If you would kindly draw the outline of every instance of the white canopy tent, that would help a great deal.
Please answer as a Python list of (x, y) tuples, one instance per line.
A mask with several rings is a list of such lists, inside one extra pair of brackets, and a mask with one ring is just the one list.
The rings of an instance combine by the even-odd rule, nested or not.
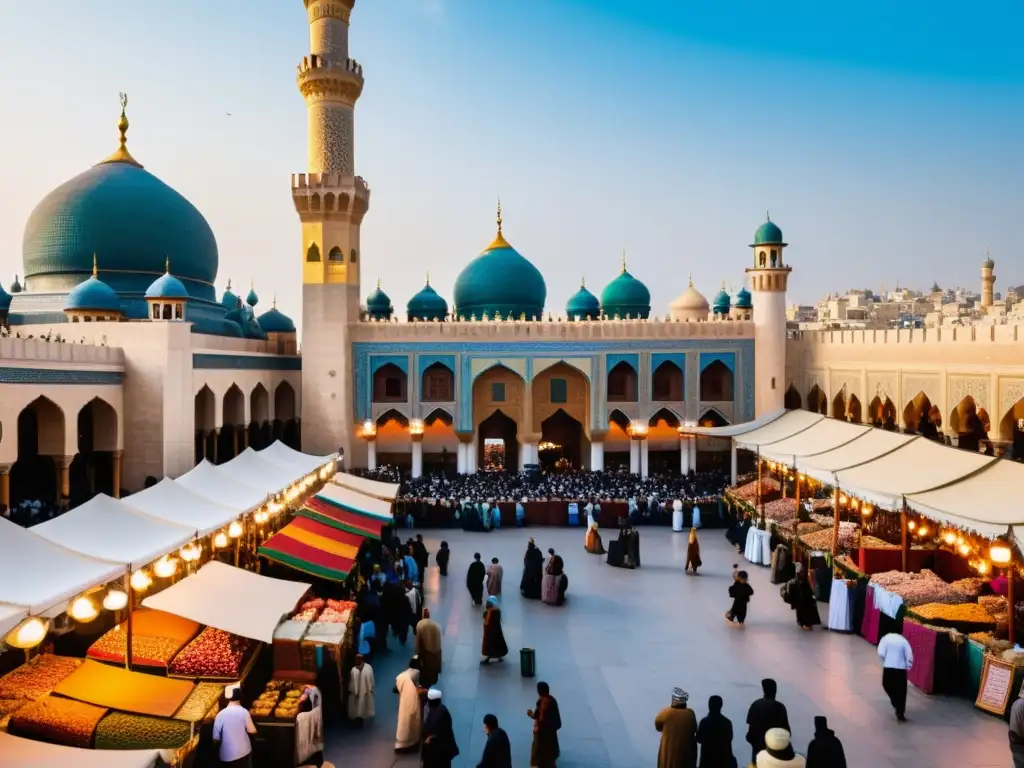
[(0, 638), (4, 637), (8, 632), (19, 624), (24, 619), (28, 617), (28, 612), (25, 607), (16, 605), (4, 604), (0, 604)]
[(859, 438), (871, 429), (869, 426), (856, 425), (832, 419), (822, 418), (807, 429), (778, 441), (760, 445), (760, 457), (792, 466), (798, 456), (810, 456), (832, 450)]
[(381, 482), (342, 472), (335, 475), (332, 481), (336, 485), (356, 491), (360, 493), (390, 502), (394, 501), (398, 494), (400, 484)]
[(684, 426), (681, 431), (687, 434), (715, 437), (736, 437), (756, 430), (792, 412), (782, 409), (746, 422), (719, 427)]
[(58, 766), (73, 766), (77, 768), (151, 768), (157, 765), (161, 755), (160, 750), (98, 750), (69, 747), (45, 743), (0, 732), (0, 768), (54, 768)]
[(929, 518), (952, 525), (972, 529), (985, 536), (994, 537), (1005, 535), (1011, 526), (1018, 542), (1024, 542), (1024, 513), (1019, 504), (1020, 491), (1024, 486), (1024, 464), (998, 459), (987, 464), (980, 470), (954, 483), (928, 491), (906, 495), (906, 502), (910, 508)]
[(125, 504), (105, 494), (99, 494), (80, 506), (74, 508), (57, 517), (31, 527), (30, 532), (80, 554), (137, 568), (176, 550), (196, 537), (196, 528), (164, 521), (137, 511)]
[(0, 602), (23, 607), (30, 613), (39, 614), (64, 603), (71, 598), (92, 587), (104, 584), (123, 575), (126, 571), (123, 565), (82, 555), (50, 541), (4, 518), (0, 518)]
[(261, 489), (236, 480), (220, 472), (219, 468), (204, 459), (191, 470), (174, 481), (193, 493), (223, 506), (236, 510), (239, 515), (255, 510), (267, 501), (268, 493)]
[(250, 507), (228, 507), (210, 500), (191, 491), (186, 486), (166, 477), (155, 485), (131, 495), (122, 500), (124, 504), (145, 514), (161, 520), (187, 526), (196, 530), (201, 537), (227, 525), (234, 520), (242, 513), (248, 511)]
[(797, 471), (823, 483), (830, 484), (835, 482), (835, 473), (874, 460), (891, 452), (918, 438), (916, 436), (870, 428), (865, 433), (853, 440), (831, 450), (803, 457), (797, 456), (795, 462)]
[(328, 464), (334, 459), (335, 455), (318, 456), (294, 450), (279, 440), (262, 450), (257, 452), (258, 456), (275, 464), (292, 469), (302, 474), (308, 474)]
[(212, 560), (194, 574), (143, 600), (143, 606), (180, 616), (231, 633), (271, 644), (275, 629), (285, 615), (292, 611), (312, 585), (267, 577)]
[(308, 473), (285, 467), (263, 458), (251, 448), (246, 448), (243, 452), (227, 462), (217, 466), (218, 472), (246, 485), (263, 490), (268, 494), (280, 493), (299, 480)]
[(802, 410), (795, 410), (787, 412), (775, 420), (755, 430), (738, 435), (733, 438), (736, 444), (746, 448), (757, 449), (761, 446), (775, 443), (803, 432), (825, 418), (821, 415)]
[(393, 518), (390, 502), (331, 483), (327, 483), (316, 495), (329, 503), (379, 519), (387, 524), (392, 524)]

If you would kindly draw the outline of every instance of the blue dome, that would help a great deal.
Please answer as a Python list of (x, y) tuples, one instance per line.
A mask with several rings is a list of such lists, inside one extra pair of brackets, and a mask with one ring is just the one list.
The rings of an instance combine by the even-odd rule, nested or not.
[(14, 281), (10, 287), (10, 293), (13, 294), (20, 293), (22, 290), (22, 286), (18, 279), (18, 275), (15, 275)]
[(246, 297), (245, 301), (250, 307), (254, 307), (258, 304), (259, 300), (258, 296), (252, 286)]
[(111, 160), (98, 164), (55, 189), (38, 204), (27, 221), (23, 241), (23, 256), (27, 290), (57, 292), (71, 289), (90, 273), (94, 253), (104, 266), (104, 279), (115, 291), (141, 294), (151, 281), (163, 273), (166, 257), (174, 258), (176, 275), (189, 286), (191, 295), (212, 300), (218, 264), (217, 242), (206, 220), (188, 200), (137, 164), (126, 151)]
[(0, 312), (6, 312), (9, 308), (12, 300), (12, 296), (5, 291), (1, 285), (0, 287)]
[(288, 316), (278, 310), (276, 306), (259, 316), (258, 321), (261, 328), (268, 333), (294, 333), (296, 330), (294, 323)]
[(600, 302), (597, 297), (586, 288), (584, 283), (581, 282), (581, 288), (567, 301), (566, 311), (570, 320), (578, 319), (589, 319), (593, 320), (598, 318), (600, 314)]
[(230, 278), (220, 301), (221, 305), (229, 311), (231, 311), (238, 308), (240, 301), (238, 296), (232, 292)]
[(731, 306), (731, 299), (724, 286), (714, 298), (712, 303), (714, 314), (728, 314)]
[(74, 288), (69, 294), (65, 303), (65, 310), (81, 310), (114, 311), (120, 313), (122, 309), (118, 295), (112, 288), (98, 278), (94, 270), (94, 275)]
[(632, 276), (626, 269), (625, 257), (623, 257), (622, 269), (619, 275), (605, 287), (601, 295), (601, 308), (603, 316), (607, 318), (648, 318), (651, 310), (649, 290), (643, 283)]
[(390, 319), (393, 313), (393, 306), (390, 297), (382, 291), (379, 279), (375, 291), (368, 296), (366, 302), (368, 316), (374, 319)]
[(733, 303), (733, 306), (739, 309), (752, 309), (752, 297), (750, 292), (746, 288), (742, 288), (737, 294)]
[(444, 320), (448, 313), (448, 304), (430, 285), (428, 276), (426, 284), (420, 291), (411, 298), (407, 304), (407, 316), (409, 321), (417, 320), (423, 321)]
[(780, 228), (768, 218), (764, 223), (759, 226), (755, 233), (754, 240), (754, 246), (767, 245), (785, 245), (783, 238), (783, 234)]
[(167, 272), (152, 283), (145, 293), (145, 298), (150, 299), (188, 299), (189, 295), (183, 283), (176, 277)]

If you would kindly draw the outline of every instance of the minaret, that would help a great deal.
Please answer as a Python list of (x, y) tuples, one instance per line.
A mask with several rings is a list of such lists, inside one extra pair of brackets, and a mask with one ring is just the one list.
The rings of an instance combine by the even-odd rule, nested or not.
[(766, 215), (766, 220), (756, 231), (753, 245), (753, 267), (745, 269), (750, 279), (753, 309), (755, 356), (755, 419), (784, 408), (786, 364), (786, 291), (791, 268), (784, 264), (783, 251), (786, 246), (781, 229)]
[(360, 320), (360, 226), (369, 205), (369, 190), (364, 180), (354, 174), (354, 107), (364, 85), (362, 68), (348, 53), (349, 19), (356, 0), (303, 0), (310, 30), (310, 52), (298, 66), (297, 85), (307, 105), (307, 173), (292, 175), (292, 196), (302, 226), (301, 258), (303, 282), (302, 341), (303, 357), (302, 394), (302, 450), (322, 454), (344, 448), (351, 467), (354, 410), (348, 326)]
[(982, 289), (981, 290), (981, 307), (984, 309), (992, 306), (994, 298), (994, 285), (996, 281), (994, 274), (994, 262), (991, 258), (989, 251), (987, 251), (985, 260), (982, 265), (981, 272)]

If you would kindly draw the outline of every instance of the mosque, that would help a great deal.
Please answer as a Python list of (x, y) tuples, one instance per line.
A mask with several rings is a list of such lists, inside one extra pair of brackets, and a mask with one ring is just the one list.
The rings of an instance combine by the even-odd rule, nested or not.
[(298, 67), (297, 84), (308, 108), (307, 170), (291, 176), (292, 199), (301, 224), (302, 348), (299, 354), (294, 321), (275, 306), (264, 311), (256, 292), (216, 291), (219, 255), (215, 236), (204, 217), (186, 198), (162, 182), (128, 151), (127, 100), (123, 95), (116, 152), (46, 195), (28, 218), (23, 241), (23, 272), (0, 298), (0, 505), (46, 496), (68, 504), (97, 492), (133, 492), (158, 478), (180, 475), (202, 460), (219, 462), (277, 439), (318, 455), (341, 449), (350, 468), (395, 462), (418, 473), (556, 464), (594, 469), (621, 467), (643, 474), (684, 470), (729, 458), (716, 441), (678, 433), (684, 422), (721, 426), (782, 409), (786, 387), (786, 244), (778, 224), (766, 219), (754, 232), (744, 288), (731, 295), (723, 289), (710, 302), (690, 283), (663, 313), (651, 306), (649, 290), (625, 262), (598, 295), (583, 285), (563, 302), (548, 296), (542, 272), (512, 245), (499, 203), (494, 240), (464, 267), (450, 292), (427, 281), (399, 312), (380, 283), (364, 296), (359, 230), (370, 207), (370, 188), (354, 169), (354, 113), (364, 82), (362, 67), (349, 55), (349, 23), (355, 0), (305, 0), (311, 48)]

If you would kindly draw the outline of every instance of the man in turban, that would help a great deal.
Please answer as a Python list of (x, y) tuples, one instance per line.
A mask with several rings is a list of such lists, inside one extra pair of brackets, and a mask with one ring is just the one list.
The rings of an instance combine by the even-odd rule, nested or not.
[(660, 710), (655, 719), (655, 728), (661, 735), (657, 768), (696, 768), (697, 760), (697, 746), (696, 737), (697, 723), (695, 713), (687, 707), (688, 694), (679, 687), (673, 689), (670, 706)]

